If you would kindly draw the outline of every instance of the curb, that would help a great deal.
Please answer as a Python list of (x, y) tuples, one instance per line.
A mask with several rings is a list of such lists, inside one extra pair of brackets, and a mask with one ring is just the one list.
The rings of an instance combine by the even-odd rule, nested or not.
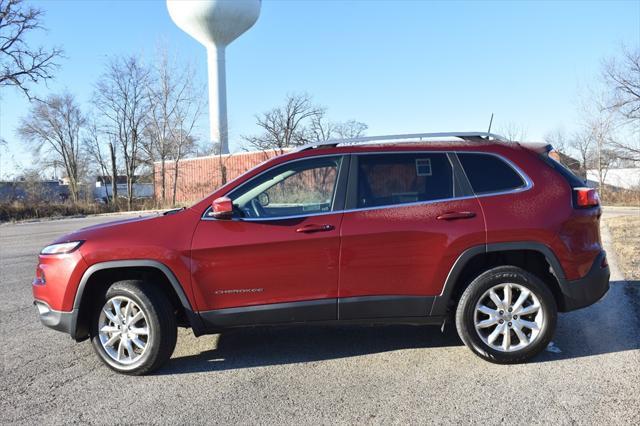
[(115, 217), (129, 215), (147, 215), (160, 214), (170, 209), (163, 209), (159, 210), (156, 209), (152, 210), (143, 210), (131, 211), (115, 212), (92, 214), (88, 214), (84, 215), (82, 214), (66, 216), (61, 216), (47, 217), (14, 221), (1, 222), (0, 227), (10, 225), (16, 225), (36, 223), (56, 221), (69, 220), (82, 218), (101, 217)]

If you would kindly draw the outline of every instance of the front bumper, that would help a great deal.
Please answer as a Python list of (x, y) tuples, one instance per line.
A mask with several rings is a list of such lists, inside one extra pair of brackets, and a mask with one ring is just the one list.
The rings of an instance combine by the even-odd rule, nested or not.
[(39, 318), (42, 324), (55, 330), (67, 333), (74, 337), (75, 335), (77, 320), (77, 310), (73, 310), (70, 312), (65, 312), (53, 310), (45, 301), (35, 300), (34, 303), (37, 309)]
[(588, 273), (582, 278), (577, 280), (560, 282), (560, 287), (564, 297), (562, 310), (566, 312), (582, 308), (593, 304), (599, 300), (605, 295), (609, 288), (610, 271), (608, 266), (602, 266), (606, 258), (606, 254), (603, 250), (596, 258)]

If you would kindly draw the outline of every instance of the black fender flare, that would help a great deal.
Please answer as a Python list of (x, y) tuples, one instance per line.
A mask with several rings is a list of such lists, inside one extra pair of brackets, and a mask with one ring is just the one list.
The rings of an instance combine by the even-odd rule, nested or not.
[(470, 260), (477, 255), (493, 252), (503, 252), (525, 250), (540, 252), (545, 258), (551, 267), (562, 289), (566, 280), (564, 271), (559, 261), (551, 248), (544, 244), (539, 242), (529, 241), (519, 241), (517, 242), (505, 242), (474, 246), (467, 249), (457, 258), (449, 272), (440, 295), (436, 296), (431, 309), (430, 316), (442, 316), (446, 315), (449, 306), (449, 302), (461, 273)]
[(202, 333), (203, 329), (202, 321), (200, 317), (193, 309), (180, 283), (170, 268), (158, 261), (141, 259), (139, 260), (121, 260), (101, 262), (92, 265), (84, 272), (77, 289), (74, 301), (72, 315), (73, 315), (70, 333), (76, 339), (84, 337), (82, 336), (77, 336), (77, 326), (80, 309), (85, 288), (87, 283), (94, 273), (102, 270), (140, 267), (156, 269), (166, 277), (177, 295), (180, 302), (186, 313), (189, 322), (196, 337)]

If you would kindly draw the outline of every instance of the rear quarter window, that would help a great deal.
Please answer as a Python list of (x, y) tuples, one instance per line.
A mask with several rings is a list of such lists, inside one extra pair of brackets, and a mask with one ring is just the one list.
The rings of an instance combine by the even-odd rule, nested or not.
[(572, 188), (581, 187), (587, 186), (587, 182), (574, 174), (572, 171), (563, 164), (551, 156), (546, 153), (539, 156), (543, 161), (545, 163), (552, 168), (562, 176)]
[(526, 184), (522, 177), (514, 168), (501, 158), (493, 155), (477, 153), (458, 153), (457, 155), (468, 178), (473, 189), (476, 194), (483, 194), (508, 191), (517, 189), (525, 186)]

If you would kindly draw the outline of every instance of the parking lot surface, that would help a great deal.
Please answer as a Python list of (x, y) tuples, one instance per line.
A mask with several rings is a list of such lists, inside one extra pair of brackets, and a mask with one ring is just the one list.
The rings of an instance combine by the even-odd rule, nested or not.
[[(180, 330), (176, 351), (168, 365), (149, 377), (129, 377), (113, 373), (98, 361), (89, 342), (76, 343), (68, 336), (41, 326), (32, 305), (31, 284), (39, 250), (59, 235), (84, 226), (110, 221), (114, 217), (95, 217), (0, 226), (0, 318), (3, 378), (0, 382), (0, 423), (166, 423), (187, 424), (206, 423), (333, 424), (337, 423), (412, 424), (416, 423), (563, 424), (640, 424), (640, 283), (624, 281), (615, 268), (615, 260), (612, 256), (612, 287), (603, 300), (588, 308), (560, 316), (553, 346), (533, 361), (523, 365), (499, 366), (482, 361), (463, 346), (451, 324), (442, 333), (438, 327), (392, 326), (366, 327), (298, 327), (244, 329), (196, 339), (190, 331)], [(608, 245), (608, 233), (604, 229), (603, 238)]]

